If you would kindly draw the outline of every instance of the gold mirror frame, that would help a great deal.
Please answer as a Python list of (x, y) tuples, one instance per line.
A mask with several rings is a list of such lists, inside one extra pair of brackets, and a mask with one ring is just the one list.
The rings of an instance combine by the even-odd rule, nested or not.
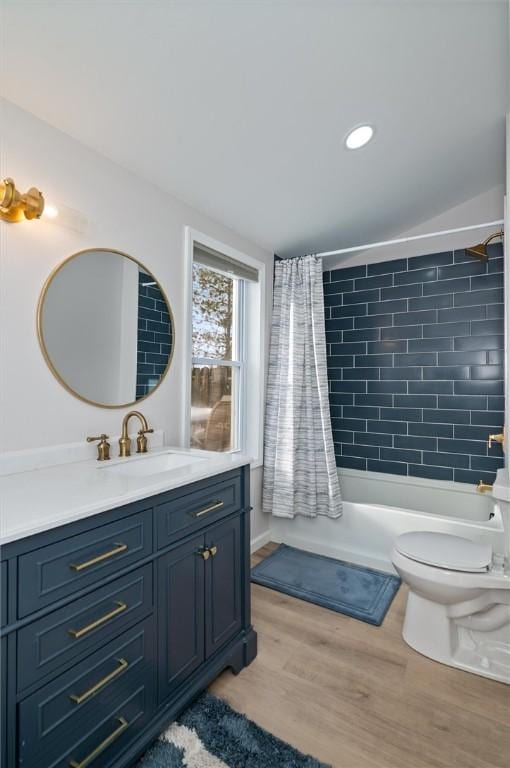
[[(129, 407), (140, 403), (148, 398), (160, 387), (167, 375), (174, 356), (176, 339), (174, 315), (168, 298), (161, 284), (152, 272), (141, 261), (122, 251), (111, 248), (100, 247), (84, 249), (73, 254), (65, 259), (53, 269), (45, 281), (39, 297), (37, 308), (37, 335), (39, 343), (45, 362), (53, 375), (66, 391), (81, 401), (94, 406), (106, 409), (119, 409)], [(155, 279), (168, 308), (172, 330), (172, 346), (166, 367), (159, 380), (158, 384), (148, 393), (137, 400), (117, 405), (111, 405), (97, 402), (89, 399), (78, 393), (70, 387), (53, 365), (45, 342), (43, 328), (43, 318), (44, 302), (50, 285), (55, 276), (72, 260), (87, 253), (99, 253), (97, 252), (113, 253), (129, 259), (145, 272)]]

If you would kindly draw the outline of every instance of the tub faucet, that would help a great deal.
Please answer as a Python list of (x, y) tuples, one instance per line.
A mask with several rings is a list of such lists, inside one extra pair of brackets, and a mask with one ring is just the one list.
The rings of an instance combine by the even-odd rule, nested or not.
[(122, 422), (122, 432), (119, 441), (119, 457), (128, 457), (131, 453), (131, 440), (128, 434), (128, 425), (130, 418), (134, 416), (138, 418), (141, 424), (141, 428), (138, 432), (137, 443), (137, 453), (147, 453), (147, 442), (146, 433), (152, 433), (154, 428), (149, 428), (146, 418), (138, 411), (130, 411), (124, 418)]
[(499, 443), (503, 448), (505, 436), (504, 429), (502, 433), (494, 434), (489, 434), (488, 439), (488, 446), (489, 450), (492, 446), (493, 441), (494, 442)]

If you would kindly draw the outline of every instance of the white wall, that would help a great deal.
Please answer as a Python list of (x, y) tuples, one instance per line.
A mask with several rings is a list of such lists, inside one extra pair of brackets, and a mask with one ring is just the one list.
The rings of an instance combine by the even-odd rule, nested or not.
[[(373, 263), (462, 248), (480, 242), (495, 230), (494, 226), (488, 228), (470, 232), (438, 237), (397, 245), (378, 248), (335, 257), (324, 258), (324, 269), (341, 268), (358, 264)], [(465, 201), (410, 229), (397, 233), (385, 239), (392, 239), (439, 231), (502, 219), (503, 215), (504, 186), (501, 185)], [(366, 242), (361, 232), (358, 243), (352, 242), (352, 246)], [(371, 215), (367, 210), (367, 218)]]
[[(39, 294), (46, 278), (53, 268), (72, 253), (85, 248), (108, 247), (124, 251), (140, 259), (160, 281), (170, 301), (174, 315), (176, 337), (174, 358), (170, 371), (160, 388), (144, 402), (142, 410), (154, 427), (165, 431), (167, 442), (178, 445), (184, 390), (182, 330), (184, 326), (184, 227), (188, 225), (272, 266), (272, 254), (177, 200), (8, 102), (0, 101), (1, 126), (0, 171), (3, 177), (11, 175), (22, 190), (36, 184), (50, 201), (60, 202), (84, 215), (90, 221), (87, 234), (79, 234), (42, 220), (17, 224), (0, 223), (0, 452), (84, 440), (86, 435), (101, 433), (118, 434), (122, 417), (128, 409), (112, 410), (101, 409), (82, 402), (71, 395), (57, 382), (44, 362), (36, 337), (36, 310)], [(257, 506), (253, 520), (253, 536), (258, 536), (268, 527)], [(259, 468), (252, 473), (254, 500), (258, 499), (262, 472)], [(266, 303), (268, 330), (271, 305), (271, 280), (267, 280)]]

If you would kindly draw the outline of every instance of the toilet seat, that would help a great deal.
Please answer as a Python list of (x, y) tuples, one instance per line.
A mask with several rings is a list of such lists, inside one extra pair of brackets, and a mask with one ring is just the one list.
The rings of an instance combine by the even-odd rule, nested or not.
[(464, 538), (449, 534), (430, 532), (410, 532), (398, 536), (395, 541), (395, 549), (402, 555), (417, 562), (443, 569), (473, 573), (486, 572), (491, 564), (492, 556), (492, 549), (490, 545), (477, 543)]

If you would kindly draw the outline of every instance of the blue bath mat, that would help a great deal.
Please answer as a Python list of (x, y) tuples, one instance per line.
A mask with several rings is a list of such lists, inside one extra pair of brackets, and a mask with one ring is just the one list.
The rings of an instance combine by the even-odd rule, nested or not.
[(400, 585), (401, 581), (399, 577), (372, 569), (301, 550), (281, 544), (275, 551), (252, 569), (251, 578), (253, 582), (271, 588), (374, 625), (381, 624)]
[(136, 768), (183, 768), (191, 765), (195, 768), (257, 768), (332, 768), (309, 756), (303, 755), (288, 744), (278, 739), (229, 707), (225, 702), (209, 694), (204, 694), (167, 729), (143, 757)]

